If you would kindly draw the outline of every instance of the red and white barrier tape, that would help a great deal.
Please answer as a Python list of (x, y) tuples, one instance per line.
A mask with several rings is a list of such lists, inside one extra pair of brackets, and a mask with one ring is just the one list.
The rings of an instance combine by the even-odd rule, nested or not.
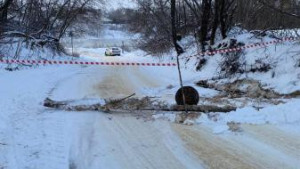
[(271, 45), (280, 43), (288, 41), (295, 41), (300, 39), (300, 38), (296, 37), (291, 37), (289, 38), (284, 38), (280, 40), (275, 40), (266, 42), (250, 44), (245, 46), (234, 48), (223, 49), (212, 51), (203, 52), (196, 54), (192, 56), (189, 57), (192, 57), (199, 56), (212, 55), (228, 53), (235, 52), (247, 49), (259, 47), (265, 47)]
[[(4, 59), (0, 59), (0, 63), (13, 64), (11, 63), (21, 64), (25, 64), (52, 65), (91, 65), (112, 66), (163, 66), (163, 67), (167, 66), (171, 67), (172, 66), (177, 66), (177, 64), (175, 63), (146, 63), (130, 62), (132, 63), (124, 62), (97, 62), (77, 61), (44, 61), (28, 60), (24, 60)], [(188, 57), (202, 56), (228, 53), (235, 52), (247, 49), (259, 47), (263, 47), (288, 41), (295, 41), (300, 39), (299, 37), (292, 37), (288, 38), (284, 38), (280, 40), (275, 40), (267, 42), (258, 43), (250, 44), (245, 46), (234, 48), (223, 49), (212, 51), (202, 52)]]
[(28, 60), (22, 60), (6, 59), (2, 59), (1, 61), (0, 59), (0, 63), (13, 64), (13, 63), (18, 64), (28, 64), (47, 65), (87, 65), (106, 66), (155, 66), (168, 67), (177, 66), (177, 64), (175, 63), (148, 63), (130, 62), (132, 63), (124, 62), (96, 62), (78, 61), (48, 61), (42, 60), (44, 61)]

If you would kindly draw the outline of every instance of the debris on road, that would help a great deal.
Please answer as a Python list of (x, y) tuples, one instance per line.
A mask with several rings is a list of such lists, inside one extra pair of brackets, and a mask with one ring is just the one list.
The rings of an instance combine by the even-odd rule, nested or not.
[[(44, 102), (44, 106), (46, 107), (65, 110), (68, 111), (94, 111), (115, 112), (120, 112), (125, 111), (123, 112), (144, 111), (159, 111), (172, 112), (170, 111), (177, 112), (181, 112), (185, 111), (185, 107), (181, 105), (167, 105), (166, 103), (155, 100), (151, 100), (148, 96), (140, 99), (136, 98), (129, 98), (133, 96), (133, 95), (130, 96), (123, 99), (119, 99), (108, 102), (104, 105), (98, 104), (94, 104), (88, 105), (80, 104), (76, 105), (76, 101), (69, 102), (67, 101), (56, 101), (49, 99), (51, 98), (46, 98)], [(188, 105), (187, 108), (189, 112), (202, 112), (206, 113), (211, 112), (222, 112), (226, 113), (229, 112), (234, 111), (238, 108), (231, 106), (225, 106), (221, 107), (212, 105)]]

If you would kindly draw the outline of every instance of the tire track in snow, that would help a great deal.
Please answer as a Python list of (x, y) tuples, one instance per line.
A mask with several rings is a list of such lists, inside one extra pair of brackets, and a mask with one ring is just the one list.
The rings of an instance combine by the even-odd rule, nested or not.
[(67, 134), (65, 130), (66, 119), (64, 112), (57, 112), (53, 111), (53, 112), (46, 111), (44, 112), (43, 113), (43, 119), (41, 120), (43, 125), (42, 127), (44, 131), (43, 135), (44, 139), (42, 149), (43, 147), (43, 153), (41, 159), (41, 163), (42, 162), (41, 166), (43, 166), (46, 168), (53, 169), (60, 168), (64, 168), (68, 167), (68, 154), (65, 153), (68, 152), (68, 145), (65, 140), (66, 140), (66, 136)]
[[(173, 131), (168, 127), (170, 123), (164, 122), (145, 122), (141, 120), (138, 120), (130, 115), (120, 115), (120, 114), (112, 116), (105, 114), (94, 113), (85, 123), (79, 126), (81, 134), (76, 136), (78, 141), (79, 145), (75, 145), (71, 148), (76, 151), (77, 156), (73, 160), (75, 162), (78, 169), (82, 169), (86, 168), (93, 169), (105, 168), (124, 169), (144, 169), (142, 168), (154, 169), (158, 168), (163, 169), (202, 168), (197, 158), (195, 158), (184, 149), (181, 144), (171, 146), (167, 145), (165, 139), (171, 137)], [(175, 146), (178, 151), (178, 149), (182, 149), (181, 154), (174, 153)], [(75, 150), (77, 147), (81, 150)], [(177, 142), (176, 140), (172, 140), (173, 142)]]
[[(271, 145), (276, 148), (295, 159), (296, 160), (300, 161), (300, 135), (295, 135), (289, 134), (281, 130), (275, 126), (267, 125), (243, 125), (243, 129), (244, 129), (246, 133), (264, 142), (269, 145)], [(300, 162), (299, 161), (299, 166), (300, 164)]]
[(188, 149), (196, 154), (203, 161), (207, 168), (216, 169), (230, 168), (231, 169), (258, 169), (262, 168), (283, 169), (281, 168), (290, 169), (296, 169), (300, 164), (299, 160), (296, 159), (295, 156), (291, 158), (286, 152), (282, 152), (281, 149), (276, 146), (272, 146), (273, 141), (269, 142), (268, 143), (264, 142), (265, 138), (259, 138), (243, 133), (235, 135), (231, 134), (226, 135), (226, 134), (217, 135), (215, 134), (207, 128), (202, 126), (193, 126), (191, 127), (174, 124), (173, 126), (174, 130), (178, 132), (181, 137), (185, 142)]
[(239, 152), (233, 148), (235, 146), (230, 147), (230, 145), (223, 140), (220, 140), (220, 138), (209, 131), (206, 131), (206, 129), (197, 130), (192, 127), (185, 126), (176, 124), (174, 124), (173, 127), (175, 131), (179, 134), (182, 139), (186, 144), (187, 148), (194, 153), (203, 161), (207, 168), (214, 169), (221, 169), (225, 168), (232, 169), (246, 169), (255, 168), (255, 165), (242, 159)]
[(159, 81), (158, 79), (151, 79), (151, 77), (141, 73), (139, 68), (135, 67), (117, 67), (109, 69), (106, 72), (107, 75), (99, 82), (97, 86), (94, 87), (94, 88), (101, 98), (115, 98), (127, 96), (131, 94), (135, 93), (138, 95), (143, 95), (142, 91), (140, 91), (141, 89), (146, 88), (156, 88), (160, 86)]

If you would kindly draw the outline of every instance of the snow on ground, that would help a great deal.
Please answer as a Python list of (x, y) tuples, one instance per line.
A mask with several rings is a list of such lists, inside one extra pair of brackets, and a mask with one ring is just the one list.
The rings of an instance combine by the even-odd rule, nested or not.
[(299, 125), (300, 123), (300, 115), (299, 111), (300, 107), (299, 103), (300, 101), (299, 99), (295, 99), (285, 104), (279, 105), (277, 106), (267, 107), (260, 110), (259, 111), (253, 108), (244, 108), (228, 114), (221, 114), (218, 120), (220, 122), (228, 123), (233, 121), (238, 123), (249, 124), (295, 124)]
[[(36, 169), (41, 168), (52, 169), (75, 168), (82, 169), (111, 168), (115, 169), (124, 168), (231, 168), (298, 168), (300, 159), (300, 124), (299, 99), (284, 100), (288, 103), (268, 106), (259, 110), (250, 107), (246, 107), (227, 114), (217, 113), (204, 114), (194, 121), (195, 126), (185, 126), (172, 123), (177, 115), (163, 113), (155, 115), (155, 121), (145, 121), (134, 117), (128, 114), (106, 114), (99, 112), (70, 112), (48, 109), (43, 106), (43, 100), (47, 97), (57, 100), (79, 100), (86, 104), (98, 100), (103, 104), (103, 99), (124, 97), (134, 93), (139, 97), (150, 96), (157, 97), (169, 103), (174, 105), (174, 94), (179, 87), (176, 67), (80, 66), (76, 65), (59, 66), (42, 66), (11, 72), (0, 70), (0, 168), (15, 169), (21, 168)], [(250, 74), (246, 76), (257, 80), (284, 93), (288, 93), (299, 89), (299, 68), (294, 66), (294, 60), (289, 57), (299, 50), (297, 44), (291, 43), (285, 43), (270, 47), (267, 52), (270, 57), (270, 61), (275, 62), (275, 77), (271, 79), (271, 73)], [(95, 41), (78, 39), (83, 43), (82, 47), (76, 47), (75, 51), (81, 55), (81, 59), (87, 60), (111, 62), (175, 62), (173, 53), (161, 58), (149, 57), (143, 51), (125, 52), (121, 57), (104, 57), (105, 48), (93, 47)], [(219, 91), (197, 87), (194, 83), (201, 79), (210, 79), (216, 75), (221, 55), (217, 55), (208, 59), (208, 63), (200, 73), (192, 69), (183, 69), (184, 84), (194, 86), (203, 97), (212, 97), (218, 95)], [(248, 49), (247, 54), (247, 63), (255, 62), (255, 58), (264, 58), (263, 49)], [(240, 35), (239, 39), (249, 43), (258, 42), (257, 38), (251, 41), (250, 35)], [(186, 66), (190, 67), (195, 64), (192, 59)], [(194, 48), (189, 51), (190, 55), (198, 50)], [(225, 79), (230, 82), (235, 79)]]
[[(220, 80), (221, 83), (225, 83), (232, 82), (239, 79), (249, 79), (256, 80), (263, 84), (263, 87), (271, 89), (282, 94), (287, 94), (300, 90), (300, 68), (298, 64), (300, 63), (300, 54), (299, 41), (289, 42), (280, 43), (261, 48), (251, 48), (244, 51), (245, 55), (244, 58), (245, 64), (250, 65), (254, 64), (259, 60), (272, 66), (271, 70), (265, 73), (252, 73), (238, 74), (233, 77), (225, 78)], [(299, 99), (282, 100), (287, 103), (276, 105), (266, 105), (260, 101), (261, 97), (256, 100), (252, 100), (254, 107), (265, 107), (259, 110), (249, 106), (227, 114), (219, 113), (214, 113), (207, 115), (203, 115), (193, 123), (207, 126), (212, 129), (214, 133), (230, 133), (228, 123), (232, 122), (236, 123), (257, 125), (268, 124), (275, 125), (281, 128), (290, 128), (291, 130), (300, 129), (300, 122)], [(214, 90), (199, 88), (194, 83), (200, 80), (209, 80), (219, 76), (220, 72), (219, 66), (222, 60), (222, 56), (219, 54), (207, 57), (208, 59), (207, 64), (198, 72), (194, 72), (195, 64), (197, 61), (196, 57), (192, 57), (188, 62), (184, 62), (186, 58), (200, 52), (197, 48), (189, 43), (192, 41), (191, 37), (186, 37), (181, 43), (188, 51), (182, 56), (182, 63), (186, 63), (186, 65), (182, 65), (184, 71), (191, 72), (184, 75), (183, 76), (185, 80), (184, 85), (190, 85), (196, 87), (196, 88), (202, 97), (213, 97), (220, 93)], [(241, 42), (247, 45), (275, 40), (267, 36), (259, 38), (253, 36), (253, 34), (244, 32), (241, 34), (236, 34), (218, 43), (227, 42), (230, 38), (234, 38)], [(175, 121), (174, 114), (164, 114), (156, 115), (157, 118), (165, 118), (171, 121)], [(177, 85), (171, 92), (175, 93), (178, 86)], [(165, 56), (175, 56), (175, 52), (172, 53)]]
[(259, 110), (249, 107), (244, 108), (227, 114), (213, 113), (206, 115), (201, 116), (200, 118), (196, 120), (196, 123), (202, 125), (206, 125), (212, 128), (214, 132), (220, 134), (220, 133), (229, 132), (229, 128), (228, 123), (234, 122), (239, 124), (260, 125), (274, 125), (285, 128), (288, 126), (294, 130), (298, 128), (300, 132), (300, 122), (299, 103), (300, 99), (295, 99), (285, 104), (263, 108), (263, 109)]
[[(248, 72), (250, 73), (238, 74), (231, 78), (222, 79), (224, 82), (233, 81), (239, 79), (252, 79), (260, 81), (266, 88), (271, 88), (280, 93), (286, 94), (291, 93), (295, 91), (300, 90), (300, 66), (299, 68), (300, 60), (300, 49), (298, 40), (291, 42), (287, 42), (270, 45), (266, 47), (252, 48), (244, 50), (243, 63), (248, 69), (258, 63), (262, 63), (269, 64), (272, 68), (270, 71), (263, 73), (258, 72), (254, 73)], [(223, 58), (220, 53), (216, 55), (207, 57), (207, 63), (195, 77), (195, 81), (204, 80), (215, 78), (220, 75), (220, 64)], [(272, 41), (275, 40), (267, 36), (259, 38), (253, 36), (253, 34), (247, 33), (242, 34), (234, 35), (218, 43), (228, 42), (231, 37), (247, 45), (252, 44)], [(192, 46), (188, 48), (188, 52), (182, 56), (183, 59), (197, 53), (197, 48)], [(192, 57), (187, 64), (187, 68), (194, 68), (197, 61), (197, 57)]]
[(0, 92), (1, 94), (0, 98), (1, 108), (0, 112), (1, 116), (0, 125), (1, 123), (0, 142), (6, 145), (0, 145), (0, 164), (1, 168), (41, 168), (42, 165), (46, 168), (68, 168), (68, 144), (65, 143), (68, 139), (64, 130), (66, 121), (64, 114), (58, 113), (57, 114), (51, 110), (47, 110), (43, 107), (42, 103), (50, 90), (59, 80), (75, 74), (74, 69), (70, 68), (66, 70), (58, 67), (47, 67), (43, 68), (25, 70), (9, 73), (6, 71), (0, 70), (1, 82)]
[[(193, 168), (201, 168), (201, 162), (185, 149), (178, 136), (173, 133), (167, 122), (146, 122), (130, 117), (106, 115), (99, 112), (67, 112), (51, 110), (43, 107), (42, 102), (47, 97), (59, 100), (71, 100), (75, 99), (86, 100), (103, 97), (120, 97), (136, 91), (138, 95), (144, 95), (143, 90), (160, 86), (161, 81), (150, 83), (152, 79), (139, 71), (139, 68), (128, 68), (69, 66), (47, 66), (29, 70), (23, 70), (9, 73), (1, 69), (1, 98), (1, 126), (0, 145), (1, 150), (0, 163), (2, 168), (45, 168), (68, 168), (72, 167), (81, 168)], [(146, 87), (138, 93), (139, 86)]]
[[(99, 30), (97, 36), (87, 36), (87, 35), (79, 37), (73, 39), (73, 47), (75, 48), (88, 48), (92, 49), (97, 48), (116, 47), (120, 47), (125, 46), (129, 48), (135, 47), (140, 35), (138, 34), (129, 33), (126, 28), (126, 25), (107, 24), (103, 24), (102, 26), (101, 24), (101, 30)], [(65, 37), (62, 41), (65, 46), (69, 48), (71, 48), (72, 47), (71, 38), (69, 37)]]

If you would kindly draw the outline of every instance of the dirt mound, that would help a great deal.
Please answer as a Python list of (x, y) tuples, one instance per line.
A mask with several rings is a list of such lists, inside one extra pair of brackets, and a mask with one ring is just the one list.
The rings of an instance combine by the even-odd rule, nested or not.
[(226, 92), (244, 96), (251, 98), (262, 98), (271, 99), (278, 98), (282, 97), (282, 95), (270, 89), (265, 89), (263, 88), (261, 83), (257, 81), (253, 80), (244, 79), (242, 80), (238, 80), (232, 83), (226, 84), (220, 88), (226, 91)]
[(275, 99), (283, 97), (284, 96), (280, 94), (271, 89), (267, 89), (263, 88), (263, 86), (259, 81), (247, 79), (243, 79), (241, 80), (237, 80), (232, 83), (221, 84), (217, 83), (210, 83), (207, 81), (200, 81), (196, 84), (199, 86), (206, 88), (214, 89), (223, 92), (230, 98), (242, 98), (240, 97), (256, 98)]
[[(284, 103), (283, 99), (291, 97), (291, 95), (285, 95), (275, 92), (274, 90), (265, 88), (259, 81), (248, 79), (244, 79), (240, 80), (237, 80), (233, 82), (229, 83), (225, 83), (221, 81), (216, 81), (212, 80), (210, 81), (206, 80), (202, 80), (196, 83), (199, 87), (207, 88), (219, 91), (219, 94), (215, 96), (206, 98), (204, 97), (200, 97), (200, 101), (204, 103), (208, 103), (218, 105), (229, 105), (235, 107), (242, 108), (247, 106), (251, 106), (259, 110), (266, 105), (276, 105)], [(292, 95), (297, 97), (297, 92)]]

